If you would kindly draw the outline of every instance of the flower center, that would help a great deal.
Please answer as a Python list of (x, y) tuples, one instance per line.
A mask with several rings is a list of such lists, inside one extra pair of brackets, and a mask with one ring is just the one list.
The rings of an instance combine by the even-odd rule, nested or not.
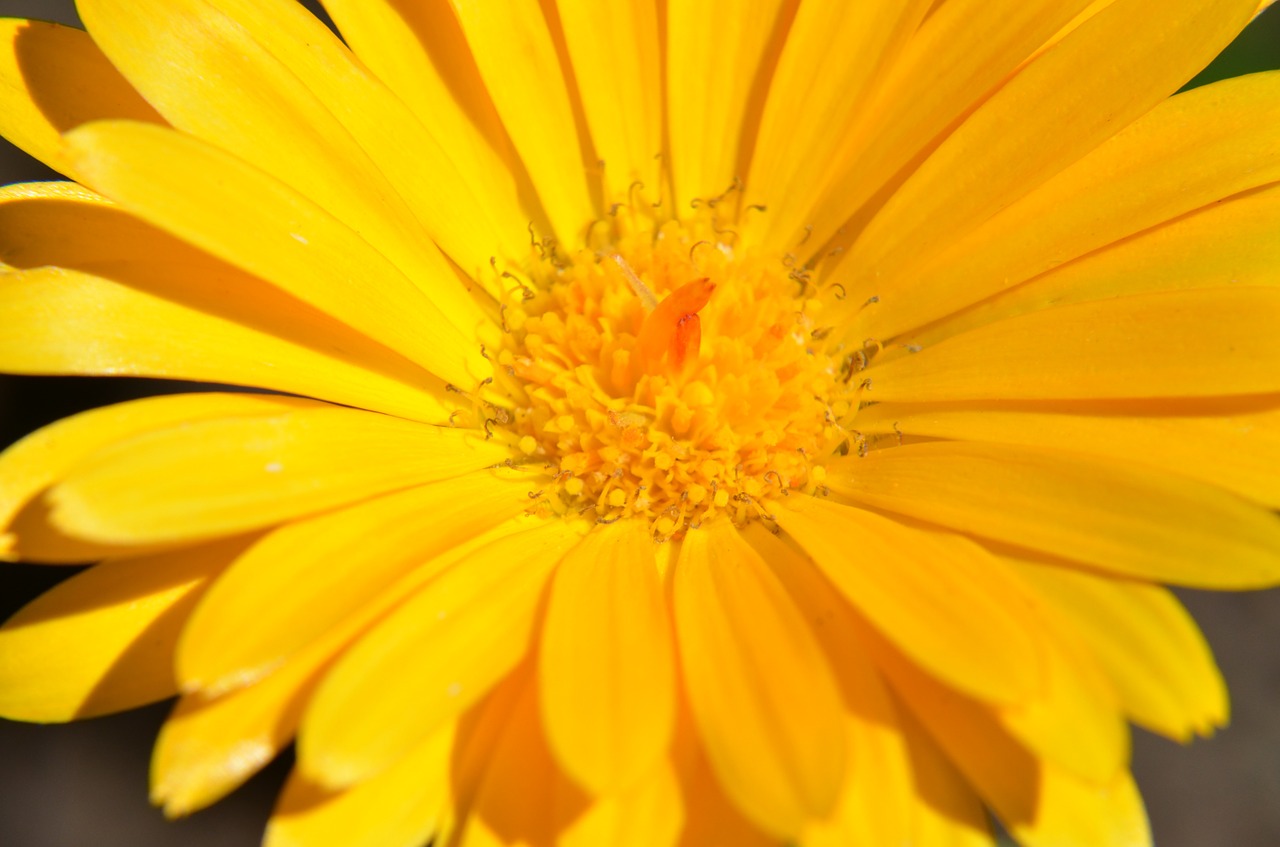
[(594, 246), (566, 257), (548, 248), (502, 309), (504, 341), (496, 356), (496, 388), (511, 398), (515, 410), (496, 424), (515, 446), (521, 461), (546, 462), (555, 478), (552, 485), (532, 495), (539, 509), (558, 514), (581, 513), (602, 522), (637, 517), (647, 520), (659, 540), (678, 536), (721, 513), (738, 523), (769, 517), (771, 502), (797, 491), (811, 493), (823, 484), (825, 459), (849, 446), (848, 420), (856, 409), (857, 378), (851, 379), (850, 357), (828, 349), (817, 318), (822, 302), (805, 295), (806, 285), (779, 256), (740, 255), (707, 214), (691, 221), (653, 221), (626, 208), (593, 230)]

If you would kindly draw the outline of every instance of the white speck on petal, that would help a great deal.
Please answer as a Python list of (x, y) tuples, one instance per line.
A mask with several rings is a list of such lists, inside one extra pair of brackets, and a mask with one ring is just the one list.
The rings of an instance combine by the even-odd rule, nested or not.
[(269, 473), (280, 473), (283, 469), (283, 463), (277, 461), (273, 461), (268, 463), (264, 466), (264, 470)]
[(448, 685), (446, 689), (447, 696), (454, 697), (459, 695), (462, 687), (459, 682), (453, 682)]
[(304, 245), (309, 244), (309, 240), (303, 235), (299, 233), (291, 233), (291, 235), (295, 240)]

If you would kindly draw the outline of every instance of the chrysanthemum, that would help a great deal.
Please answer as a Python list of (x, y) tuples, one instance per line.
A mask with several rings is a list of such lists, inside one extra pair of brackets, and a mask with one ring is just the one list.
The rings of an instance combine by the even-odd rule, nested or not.
[(80, 0), (88, 32), (16, 20), (2, 22), (0, 130), (74, 181), (13, 186), (0, 191), (0, 368), (16, 373), (162, 376), (267, 389), (159, 397), (96, 410), (38, 431), (0, 457), (0, 556), (53, 563), (103, 560), (29, 605), (0, 631), (0, 712), (11, 718), (60, 722), (181, 695), (154, 752), (153, 799), (177, 815), (223, 797), (296, 738), (298, 763), (267, 833), (268, 845), (751, 845), (990, 845), (987, 808), (1025, 845), (1142, 845), (1150, 838), (1128, 767), (1127, 720), (1180, 740), (1210, 732), (1228, 716), (1222, 681), (1196, 627), (1161, 583), (1240, 590), (1280, 578), (1280, 73), (1243, 77), (1170, 97), (1252, 18), (1258, 0), (976, 0), (683, 2), (326, 0), (346, 44), (290, 0)]

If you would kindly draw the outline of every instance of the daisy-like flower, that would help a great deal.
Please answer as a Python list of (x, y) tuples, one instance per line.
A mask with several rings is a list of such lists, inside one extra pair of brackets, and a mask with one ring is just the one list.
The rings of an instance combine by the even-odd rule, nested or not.
[(102, 560), (24, 608), (0, 632), (0, 714), (58, 722), (181, 695), (154, 751), (153, 799), (180, 816), (226, 795), (296, 738), (297, 764), (265, 836), (270, 847), (458, 845), (991, 845), (987, 809), (1024, 845), (1144, 845), (1149, 831), (1128, 767), (1128, 721), (1180, 740), (1211, 732), (1228, 718), (1223, 683), (1196, 627), (1162, 583), (1240, 590), (1280, 582), (1280, 73), (1246, 76), (1170, 97), (1251, 20), (1258, 0), (974, 0), (685, 2), (325, 0), (343, 40), (290, 0), (79, 0), (85, 31), (5, 20), (0, 57), (0, 129), (71, 180), (0, 191), (0, 367), (13, 373), (159, 376), (267, 389), (158, 397), (95, 410), (37, 431), (0, 457), (0, 555), (52, 564)]

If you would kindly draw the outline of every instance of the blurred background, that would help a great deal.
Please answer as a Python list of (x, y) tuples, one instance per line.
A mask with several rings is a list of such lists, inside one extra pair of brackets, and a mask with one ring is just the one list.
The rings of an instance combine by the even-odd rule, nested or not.
[[(222, 803), (182, 821), (168, 822), (147, 803), (147, 772), (151, 743), (170, 706), (167, 702), (139, 711), (61, 726), (34, 726), (0, 721), (0, 846), (11, 847), (245, 847), (258, 844), (275, 796), (291, 764), (279, 760)], [(1148, 806), (1158, 847), (1269, 847), (1280, 844), (1280, 590), (1249, 594), (1181, 593), (1213, 646), (1233, 695), (1232, 725), (1212, 739), (1185, 747), (1135, 730), (1134, 768)], [(130, 398), (183, 389), (181, 385), (152, 380), (12, 377), (0, 375), (0, 448), (43, 424), (82, 410)], [(1220, 58), (1193, 81), (1191, 86), (1245, 73), (1280, 68), (1280, 8), (1265, 12)], [(65, 568), (7, 565), (0, 569), (0, 620), (72, 571)], [(40, 18), (78, 25), (73, 0), (0, 0), (0, 16)], [(0, 184), (57, 177), (0, 139)]]

